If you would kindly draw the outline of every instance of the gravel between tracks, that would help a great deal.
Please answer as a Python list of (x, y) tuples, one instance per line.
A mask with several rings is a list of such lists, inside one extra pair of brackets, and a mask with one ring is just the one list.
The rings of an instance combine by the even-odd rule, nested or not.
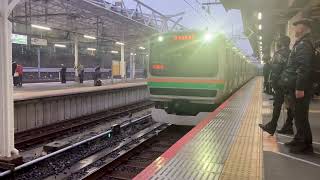
[(115, 136), (111, 138), (104, 137), (88, 143), (79, 146), (66, 152), (60, 154), (52, 158), (47, 159), (30, 167), (27, 169), (16, 172), (15, 179), (19, 180), (42, 179), (51, 175), (57, 174), (83, 158), (95, 153), (103, 149), (114, 147), (120, 143), (124, 139), (154, 124), (154, 123), (151, 119), (145, 123), (137, 124), (127, 127), (123, 129), (120, 135)]

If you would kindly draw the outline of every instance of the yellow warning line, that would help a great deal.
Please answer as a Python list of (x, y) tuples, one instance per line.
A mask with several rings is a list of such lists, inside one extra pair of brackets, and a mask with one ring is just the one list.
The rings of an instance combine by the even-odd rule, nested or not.
[(226, 161), (220, 177), (221, 180), (259, 180), (263, 179), (263, 160), (262, 137), (262, 133), (258, 126), (258, 125), (262, 120), (262, 96), (261, 92), (262, 82), (260, 77), (256, 82), (254, 93), (251, 98), (250, 103), (244, 114), (240, 129), (236, 137), (234, 144), (232, 145), (230, 153)]

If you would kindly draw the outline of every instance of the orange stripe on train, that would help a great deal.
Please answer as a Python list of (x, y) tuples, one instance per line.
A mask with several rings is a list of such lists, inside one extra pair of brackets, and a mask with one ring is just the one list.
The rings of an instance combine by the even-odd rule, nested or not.
[(224, 80), (220, 80), (204, 79), (187, 79), (183, 78), (185, 79), (177, 78), (150, 78), (149, 77), (148, 82), (166, 82), (183, 83), (224, 83)]

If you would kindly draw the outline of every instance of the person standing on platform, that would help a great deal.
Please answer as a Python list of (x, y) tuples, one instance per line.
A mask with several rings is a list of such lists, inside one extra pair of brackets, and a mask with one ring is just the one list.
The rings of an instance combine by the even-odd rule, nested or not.
[(78, 70), (78, 74), (80, 83), (83, 83), (84, 79), (84, 66), (80, 64)]
[(15, 79), (18, 79), (14, 76), (18, 73), (16, 73), (17, 64), (14, 60), (12, 63), (12, 73), (13, 81), (13, 85), (16, 86), (17, 82), (16, 84), (17, 80)]
[[(290, 52), (289, 46), (290, 44), (290, 38), (287, 36), (281, 36), (277, 43), (277, 51), (275, 52), (271, 62), (271, 73), (270, 77), (272, 86), (275, 92), (273, 106), (273, 110), (272, 117), (271, 121), (266, 124), (267, 125), (259, 124), (260, 128), (272, 135), (275, 133), (284, 100), (286, 92), (285, 88), (280, 85), (282, 84), (279, 84), (279, 76), (280, 78), (282, 72), (285, 68), (288, 61), (289, 56)], [(289, 107), (287, 110), (287, 119), (284, 125), (281, 130), (278, 130), (278, 133), (289, 134), (293, 134), (293, 113), (292, 108)]]
[(295, 124), (297, 131), (292, 141), (285, 143), (285, 145), (289, 147), (289, 153), (313, 153), (312, 138), (312, 134), (308, 117), (309, 109), (309, 105), (311, 100), (312, 90), (311, 72), (312, 68), (312, 60), (314, 56), (314, 52), (311, 34), (311, 28), (312, 20), (308, 19), (303, 19), (294, 23), (295, 29), (295, 33), (296, 41), (293, 47), (289, 57), (288, 63), (284, 71), (281, 76), (282, 83), (286, 85), (294, 101), (294, 110)]
[(271, 88), (269, 82), (269, 77), (271, 70), (270, 61), (270, 57), (266, 56), (263, 59), (265, 63), (263, 67), (264, 84), (264, 92), (268, 94), (271, 94)]
[(21, 64), (17, 64), (16, 71), (17, 75), (18, 73), (17, 81), (17, 85), (18, 87), (22, 87), (23, 72), (23, 66)]
[(95, 67), (94, 80), (94, 85), (96, 86), (101, 85), (98, 83), (101, 83), (101, 79), (100, 81), (101, 75), (101, 68), (99, 64)]
[(66, 75), (67, 69), (64, 64), (61, 64), (60, 77), (61, 75), (60, 79), (61, 77), (61, 83), (66, 83)]

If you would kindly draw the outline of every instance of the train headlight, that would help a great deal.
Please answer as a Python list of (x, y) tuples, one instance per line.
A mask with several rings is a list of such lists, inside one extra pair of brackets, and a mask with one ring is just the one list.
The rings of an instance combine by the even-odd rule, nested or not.
[(213, 37), (214, 36), (210, 33), (206, 33), (204, 36), (204, 42), (208, 42), (212, 41)]
[(162, 42), (164, 40), (163, 36), (159, 36), (158, 39), (159, 42)]

